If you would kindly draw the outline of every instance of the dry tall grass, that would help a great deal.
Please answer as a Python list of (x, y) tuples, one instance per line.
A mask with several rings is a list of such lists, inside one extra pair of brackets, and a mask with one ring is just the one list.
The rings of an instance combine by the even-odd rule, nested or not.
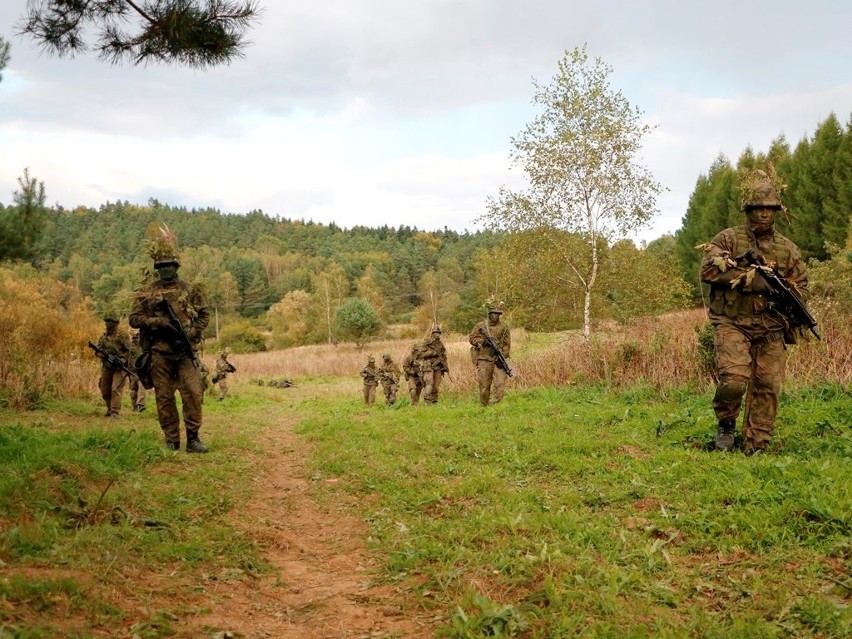
[[(514, 330), (511, 363), (516, 373), (509, 385), (519, 388), (574, 385), (588, 383), (603, 384), (616, 390), (641, 384), (659, 390), (688, 387), (705, 388), (713, 384), (711, 376), (703, 366), (698, 340), (698, 331), (707, 321), (703, 308), (650, 318), (645, 318), (624, 326), (610, 326), (595, 333), (590, 343), (586, 343), (580, 334), (561, 334), (557, 341), (546, 347), (534, 347), (523, 330)], [(251, 378), (350, 377), (357, 380), (370, 352), (379, 359), (383, 353), (391, 353), (398, 365), (411, 347), (413, 340), (387, 340), (371, 343), (361, 353), (351, 344), (308, 346), (256, 354), (231, 356), (244, 380)], [(823, 342), (812, 339), (790, 348), (786, 386), (794, 388), (826, 383), (849, 385), (852, 381), (852, 327), (842, 309), (825, 306), (818, 309)], [(451, 373), (444, 381), (444, 388), (451, 392), (472, 392), (476, 385), (474, 368), (471, 362), (466, 335), (444, 335)]]

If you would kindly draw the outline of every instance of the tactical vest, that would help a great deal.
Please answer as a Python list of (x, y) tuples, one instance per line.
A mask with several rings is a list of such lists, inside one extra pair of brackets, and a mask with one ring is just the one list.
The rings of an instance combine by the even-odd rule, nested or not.
[[(776, 232), (757, 238), (757, 247), (749, 234), (747, 226), (739, 226), (722, 232), (731, 239), (729, 233), (733, 233), (733, 256), (741, 255), (753, 247), (764, 257), (767, 263), (774, 263), (778, 274), (783, 278), (789, 276), (792, 266), (792, 244), (788, 239)], [(766, 296), (744, 292), (738, 288), (732, 288), (727, 284), (711, 285), (709, 308), (713, 313), (731, 318), (756, 317), (767, 311), (768, 300)]]

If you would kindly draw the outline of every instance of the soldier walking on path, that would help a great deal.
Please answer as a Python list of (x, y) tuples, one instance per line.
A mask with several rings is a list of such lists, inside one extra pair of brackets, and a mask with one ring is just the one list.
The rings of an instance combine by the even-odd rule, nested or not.
[[(487, 319), (476, 324), (469, 335), (469, 340), (472, 350), (472, 358), (476, 367), (480, 401), (483, 406), (499, 402), (503, 399), (505, 386), (508, 374), (498, 363), (500, 352), (507, 360), (510, 356), (511, 342), (511, 332), (509, 327), (500, 321), (503, 311), (501, 305), (491, 304), (488, 310)], [(498, 348), (499, 352), (494, 347), (495, 343)]]
[(366, 367), (360, 371), (360, 375), (363, 379), (363, 396), (366, 405), (373, 405), (375, 401), (376, 391), (378, 383), (378, 371), (376, 366), (375, 357), (369, 354)]
[[(143, 412), (146, 408), (146, 398), (147, 394), (145, 389), (137, 376), (133, 375), (129, 378), (130, 398), (133, 412)], [(131, 362), (135, 362), (141, 353), (141, 349), (138, 330), (131, 337)]]
[(217, 383), (219, 387), (219, 401), (224, 400), (228, 392), (228, 385), (226, 379), (228, 374), (236, 372), (236, 368), (229, 362), (227, 358), (230, 353), (230, 348), (225, 347), (220, 353), (215, 365), (215, 370), (213, 379), (213, 383)]
[(765, 450), (775, 428), (779, 390), (785, 369), (787, 344), (795, 343), (799, 328), (780, 312), (770, 295), (770, 288), (762, 267), (768, 267), (804, 300), (807, 292), (808, 278), (807, 268), (796, 245), (775, 230), (775, 213), (783, 208), (779, 193), (783, 187), (771, 167), (769, 173), (758, 170), (745, 174), (742, 183), (742, 206), (747, 221), (745, 225), (723, 230), (705, 246), (700, 269), (701, 280), (710, 285), (709, 318), (715, 329), (715, 360), (719, 380), (713, 402), (714, 411), (718, 420), (715, 442), (716, 450), (730, 451), (734, 450), (736, 424), (744, 396), (743, 450), (748, 455)]
[(202, 388), (197, 351), (202, 339), (202, 333), (209, 322), (209, 315), (204, 295), (199, 287), (190, 285), (178, 277), (179, 262), (175, 236), (164, 225), (154, 231), (149, 242), (149, 249), (159, 278), (137, 291), (130, 317), (130, 325), (140, 330), (140, 341), (142, 349), (150, 352), (151, 377), (154, 387), (159, 424), (164, 433), (167, 447), (173, 450), (180, 450), (180, 419), (174, 393), (180, 392), (186, 435), (186, 452), (206, 453), (208, 449), (200, 440), (199, 433), (202, 426)]
[(382, 366), (378, 370), (378, 375), (384, 391), (386, 403), (389, 406), (394, 404), (396, 400), (401, 372), (399, 368), (393, 360), (390, 354), (384, 354)]
[[(101, 369), (99, 379), (99, 389), (106, 406), (104, 416), (117, 418), (120, 412), (125, 384), (129, 375), (123, 368), (108, 361), (106, 357), (96, 351), (96, 355), (101, 359)], [(103, 351), (116, 357), (121, 364), (127, 366), (131, 352), (130, 338), (125, 331), (119, 329), (120, 318), (117, 313), (110, 311), (104, 314), (105, 331), (97, 343), (97, 347)]]

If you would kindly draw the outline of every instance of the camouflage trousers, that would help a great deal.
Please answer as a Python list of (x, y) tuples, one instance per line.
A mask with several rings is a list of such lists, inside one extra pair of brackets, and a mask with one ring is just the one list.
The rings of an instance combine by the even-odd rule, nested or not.
[(425, 403), (430, 404), (437, 404), (440, 385), (443, 374), (441, 371), (433, 370), (432, 371), (426, 370), (421, 373), (423, 380), (423, 398)]
[(129, 384), (131, 404), (134, 409), (137, 409), (145, 406), (146, 398), (147, 395), (146, 390), (137, 377), (131, 375)]
[(731, 420), (735, 422), (739, 415), (743, 398), (746, 402), (743, 423), (744, 449), (748, 453), (764, 449), (771, 438), (775, 427), (779, 392), (786, 364), (786, 351), (782, 332), (767, 332), (764, 328), (751, 331), (729, 325), (721, 324), (715, 326), (715, 359), (719, 380), (713, 402), (714, 411), (719, 420)]
[(202, 400), (203, 394), (200, 375), (190, 359), (182, 355), (168, 355), (155, 351), (151, 351), (151, 374), (153, 382), (157, 408), (158, 421), (167, 441), (172, 442), (180, 442), (180, 419), (177, 407), (175, 393), (180, 392), (184, 423), (187, 433), (198, 433), (202, 424)]
[(488, 406), (490, 400), (493, 404), (499, 402), (503, 399), (505, 386), (508, 377), (504, 370), (497, 366), (495, 362), (481, 359), (477, 360), (477, 377), (479, 388), (479, 395), (482, 406)]
[(119, 415), (121, 407), (124, 387), (128, 377), (126, 372), (118, 368), (112, 368), (102, 363), (99, 381), (99, 389), (106, 406), (106, 411), (107, 415)]
[(383, 382), (382, 384), (385, 398), (387, 405), (392, 405), (395, 403), (397, 395), (399, 385), (395, 382), (389, 382), (387, 383)]
[(370, 405), (374, 404), (376, 395), (377, 384), (373, 383), (369, 384), (365, 383), (363, 386), (363, 395), (365, 404)]
[(219, 400), (223, 400), (227, 396), (228, 390), (228, 384), (225, 375), (219, 378), (217, 383), (219, 388)]
[(412, 405), (418, 405), (423, 387), (423, 383), (419, 375), (413, 375), (409, 374), (407, 381), (410, 400)]

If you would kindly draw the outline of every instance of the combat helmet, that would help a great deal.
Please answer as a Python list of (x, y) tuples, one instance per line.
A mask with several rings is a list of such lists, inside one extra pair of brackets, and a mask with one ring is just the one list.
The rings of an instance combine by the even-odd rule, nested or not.
[(371, 354), (368, 357), (368, 363), (374, 363), (375, 361), (375, 356)]
[(103, 314), (103, 321), (119, 322), (120, 318), (119, 314), (113, 309), (107, 309)]
[(783, 205), (780, 198), (780, 194), (784, 188), (783, 184), (775, 173), (774, 168), (770, 163), (768, 172), (757, 168), (743, 174), (741, 178), (741, 192), (742, 196), (741, 205), (742, 209), (745, 213), (754, 208), (768, 208), (778, 210), (783, 210)]
[(150, 255), (154, 262), (154, 268), (171, 265), (179, 267), (180, 265), (177, 248), (177, 236), (170, 230), (165, 223), (159, 226), (153, 225), (148, 228), (148, 250)]
[(386, 353), (382, 355), (383, 361), (387, 362), (392, 360), (392, 358), (391, 354), (387, 353)]
[(431, 326), (430, 334), (438, 333), (441, 334), (442, 330), (440, 324), (435, 324)]

